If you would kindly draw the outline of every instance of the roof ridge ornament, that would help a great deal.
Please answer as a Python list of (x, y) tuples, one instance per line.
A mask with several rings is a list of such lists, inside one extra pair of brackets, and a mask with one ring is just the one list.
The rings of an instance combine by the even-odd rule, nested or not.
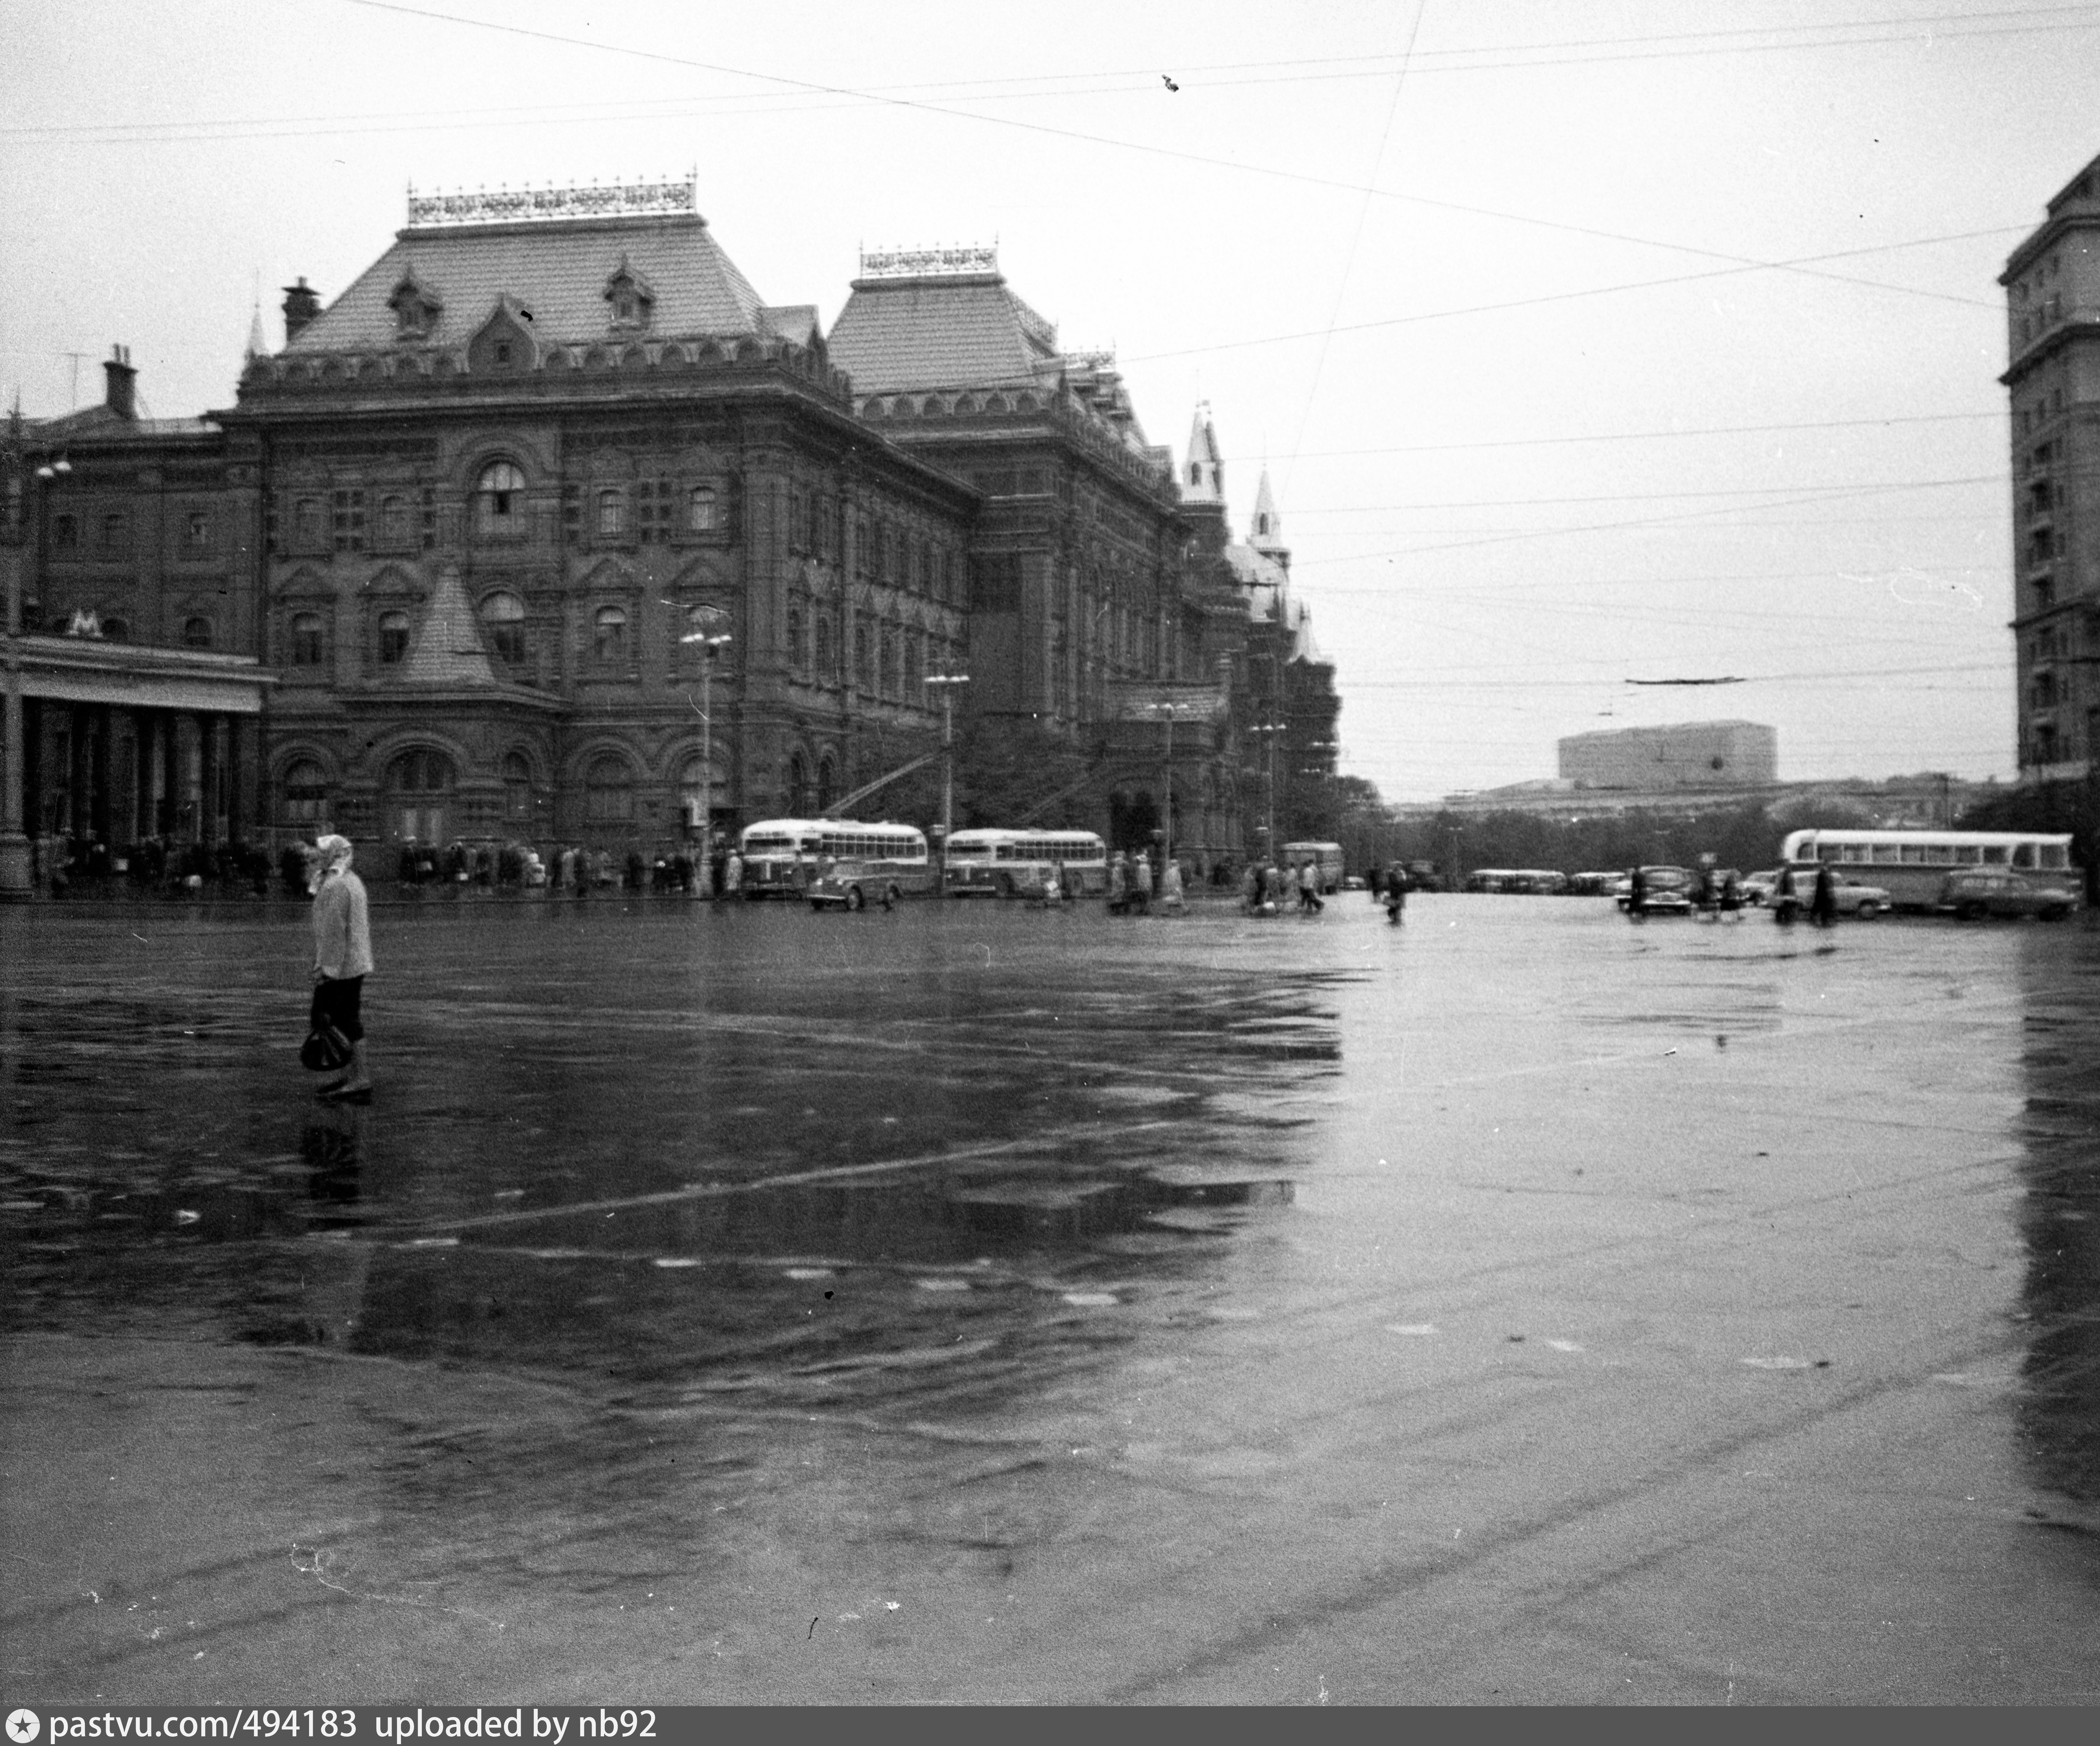
[(418, 194), (412, 183), (408, 192), (408, 228), (415, 231), (494, 223), (536, 223), (630, 216), (697, 216), (697, 169), (682, 178), (580, 186), (509, 188)]
[(918, 276), (942, 276), (998, 273), (997, 242), (989, 245), (977, 245), (927, 249), (861, 250), (859, 277), (871, 279)]

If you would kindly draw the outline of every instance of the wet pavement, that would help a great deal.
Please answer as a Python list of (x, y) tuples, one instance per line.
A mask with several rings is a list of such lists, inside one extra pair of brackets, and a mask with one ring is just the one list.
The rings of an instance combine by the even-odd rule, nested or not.
[(297, 1065), (310, 946), (298, 904), (43, 905), (0, 912), (0, 1227), (5, 1244), (4, 1674), (14, 1701), (2091, 1701), (2100, 1677), (2100, 930), (1893, 918), (1833, 931), (1621, 919), (1600, 900), (1418, 896), (1401, 930), (1359, 895), (1308, 922), (929, 903), (854, 916), (660, 899), (379, 903), (367, 1013), (378, 1094), (369, 1107), (324, 1108)]

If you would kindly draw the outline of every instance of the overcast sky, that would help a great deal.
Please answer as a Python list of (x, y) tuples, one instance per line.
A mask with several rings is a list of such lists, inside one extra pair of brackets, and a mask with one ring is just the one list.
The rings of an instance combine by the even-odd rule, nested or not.
[[(389, 244), (407, 190), (612, 179), (698, 169), (699, 210), (764, 298), (837, 316), (862, 247), (995, 241), (1008, 282), (1076, 347), (1115, 346), (1150, 439), (1184, 452), (1194, 404), (1211, 403), (1242, 533), (1266, 462), (1319, 644), (1337, 666), (1344, 767), (1401, 801), (1554, 775), (1558, 736), (1612, 727), (1738, 716), (1776, 727), (1784, 778), (2014, 773), (2004, 323), (1996, 273), (2051, 197), (2100, 149), (2100, 5), (1952, 7), (1946, 0), (1416, 0), (1175, 3), (580, 4), (480, 0), (114, 0), (92, 8), (0, 0), (10, 69), (0, 239), (0, 382), (35, 416), (96, 396), (110, 343), (127, 343), (157, 415), (228, 405), (258, 281), (271, 344), (280, 344), (280, 288), (300, 274), (331, 298)], [(1744, 679), (1697, 689), (1631, 686), (1632, 679)]]

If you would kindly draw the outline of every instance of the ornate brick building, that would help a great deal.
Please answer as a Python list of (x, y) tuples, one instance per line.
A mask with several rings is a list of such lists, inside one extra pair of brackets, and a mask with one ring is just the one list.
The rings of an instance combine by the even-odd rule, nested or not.
[(721, 250), (683, 183), (560, 196), (417, 200), (392, 246), (325, 311), (300, 286), (287, 298), (285, 350), (251, 363), (225, 426), (234, 444), (256, 454), (269, 480), (264, 657), (284, 680), (272, 705), (269, 772), (285, 824), (325, 814), (355, 837), (571, 841), (606, 849), (668, 843), (696, 824), (822, 807), (871, 774), (886, 739), (931, 723), (924, 673), (960, 660), (967, 630), (967, 554), (977, 499), (967, 487), (867, 432), (808, 307), (766, 305)]
[(1311, 657), (1264, 481), (1252, 546), (1231, 542), (1215, 440), (1200, 413), (1186, 477), (1145, 435), (1111, 358), (1059, 350), (1055, 331), (1007, 288), (989, 251), (870, 257), (828, 338), (811, 306), (767, 304), (720, 248), (686, 182), (533, 193), (410, 198), (408, 223), (372, 266), (328, 305), (302, 280), (286, 290), (282, 351), (253, 337), (234, 408), (201, 420), (140, 419), (126, 360), (112, 360), (106, 406), (12, 432), (1, 559), (24, 597), (24, 634), (11, 638), (6, 816), (29, 836), (271, 846), (331, 825), (367, 842), (567, 843), (643, 852), (769, 815), (825, 810), (934, 743), (942, 701), (930, 677), (968, 672), (958, 704), (987, 733), (1048, 733), (1083, 774), (1052, 801), (1127, 846), (1165, 830), (1198, 864), (1256, 851), (1280, 722), (1297, 723), (1283, 776), (1332, 745), (1332, 670)]

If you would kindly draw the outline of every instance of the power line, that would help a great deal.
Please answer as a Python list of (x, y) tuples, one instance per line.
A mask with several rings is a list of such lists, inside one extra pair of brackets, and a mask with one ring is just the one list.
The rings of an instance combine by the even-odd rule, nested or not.
[(1811, 276), (1935, 298), (1948, 295), (1846, 275), (1820, 272), (1806, 265), (1761, 261), (1714, 250), (1524, 214), (1510, 213), (1263, 165), (1004, 117), (988, 116), (924, 101), (708, 62), (666, 52), (572, 37), (512, 24), (468, 18), (401, 5), (395, 0), (346, 0), (344, 3), (421, 20), (735, 76), (826, 95), (849, 96), (880, 105), (979, 123), (1343, 192), (1357, 192), (1424, 207), (1710, 259), (1752, 269), (1793, 271)]
[[(1871, 46), (1915, 40), (1941, 41), (2083, 31), (2100, 24), (2093, 6), (2077, 5), (1982, 13), (1957, 12), (1850, 20), (1821, 25), (1754, 27), (1416, 51), (1414, 72), (1433, 74)], [(351, 130), (339, 123), (383, 123), (364, 131), (435, 130), (499, 117), (576, 121), (673, 118), (706, 111), (686, 99), (663, 99), (640, 104), (499, 106), (470, 111), (371, 112), (323, 117), (258, 117), (249, 120), (36, 124), (0, 129), (0, 137), (109, 136), (104, 143), (161, 143), (174, 139), (283, 136), (258, 130), (316, 135)], [(912, 93), (947, 93), (955, 100), (982, 102), (1156, 93), (1157, 69), (1149, 67), (909, 83), (860, 89), (810, 86), (807, 96), (840, 96), (844, 103), (796, 102), (769, 104), (758, 95), (722, 94), (710, 101), (749, 113), (789, 113), (895, 100)], [(1393, 55), (1371, 54), (1286, 60), (1199, 64), (1176, 69), (1185, 88), (1205, 91), (1389, 77)], [(1462, 58), (1652, 43), (1713, 43), (1709, 46), (1546, 59), (1458, 61)], [(1756, 35), (1804, 35), (1824, 32), (1820, 40), (1742, 44), (1718, 40)], [(694, 61), (680, 64), (757, 81), (771, 76)], [(428, 20), (473, 24), (484, 23), (404, 7), (395, 8)], [(1899, 34), (1865, 37), (1831, 33), (1899, 27)], [(1989, 20), (2058, 18), (2056, 24), (1999, 24)], [(615, 52), (646, 53), (602, 42), (582, 44)], [(1252, 73), (1251, 77), (1203, 80), (1213, 73)], [(1935, 24), (1972, 24), (1979, 28), (1932, 32)], [(1290, 69), (1339, 68), (1349, 70), (1325, 73), (1282, 71)], [(1081, 79), (1129, 81), (1114, 84), (1075, 85)], [(216, 134), (176, 132), (183, 128), (223, 130)]]
[[(1324, 458), (1418, 453), (1446, 453), (1524, 447), (1616, 442), (1862, 427), (1882, 428), (1888, 426), (2006, 418), (2005, 409), (1986, 411), (1767, 423), (1640, 431), (1500, 439), (1461, 443), (1427, 443), (1363, 449), (1304, 452), (1299, 458)], [(2010, 234), (2010, 231), (1971, 233), (1976, 235)]]

